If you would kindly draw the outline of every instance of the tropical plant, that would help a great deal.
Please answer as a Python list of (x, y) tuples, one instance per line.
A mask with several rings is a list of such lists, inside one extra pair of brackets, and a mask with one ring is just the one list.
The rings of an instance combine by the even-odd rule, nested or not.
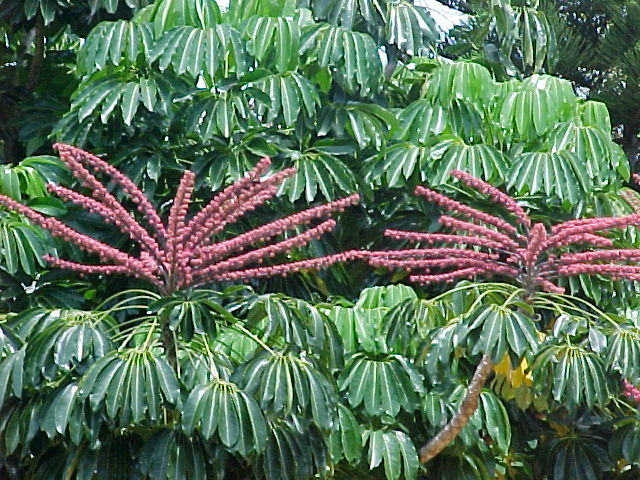
[[(295, 174), (295, 169), (287, 169), (267, 178), (260, 178), (272, 162), (265, 157), (243, 178), (238, 180), (218, 194), (191, 219), (187, 221), (195, 177), (194, 172), (186, 171), (180, 180), (166, 224), (161, 219), (140, 189), (129, 179), (105, 161), (84, 151), (67, 145), (58, 144), (54, 146), (71, 172), (90, 193), (90, 197), (53, 183), (47, 185), (48, 190), (62, 199), (76, 204), (115, 226), (137, 244), (140, 252), (137, 258), (68, 227), (55, 218), (47, 217), (7, 196), (0, 195), (0, 204), (24, 216), (50, 233), (113, 265), (90, 265), (59, 259), (46, 254), (44, 258), (51, 266), (65, 268), (82, 273), (119, 274), (142, 279), (154, 286), (164, 295), (170, 295), (176, 291), (222, 281), (285, 274), (298, 270), (327, 266), (334, 262), (348, 260), (349, 253), (337, 254), (316, 259), (271, 266), (246, 268), (265, 259), (304, 245), (335, 227), (335, 220), (323, 218), (352, 205), (360, 199), (357, 194), (292, 215), (226, 240), (213, 240), (224, 228), (275, 195), (279, 184), (287, 177)], [(89, 170), (107, 175), (129, 198), (151, 231), (147, 231)], [(316, 220), (324, 220), (305, 232), (267, 246), (246, 251), (253, 243), (270, 241), (287, 231), (312, 223)]]
[[(636, 213), (620, 217), (599, 217), (566, 221), (552, 226), (550, 234), (543, 223), (534, 223), (517, 202), (496, 188), (464, 172), (453, 170), (450, 174), (478, 192), (487, 196), (499, 207), (512, 215), (514, 225), (494, 215), (485, 213), (460, 203), (434, 191), (420, 186), (416, 187), (416, 193), (441, 207), (467, 218), (463, 220), (442, 214), (438, 219), (439, 223), (454, 230), (457, 234), (427, 233), (393, 230), (386, 230), (385, 236), (396, 239), (431, 244), (441, 242), (457, 245), (464, 248), (434, 248), (379, 252), (368, 252), (366, 256), (372, 265), (421, 272), (408, 276), (409, 281), (424, 284), (439, 282), (452, 282), (461, 278), (490, 277), (494, 276), (505, 277), (524, 288), (529, 296), (540, 290), (562, 294), (566, 289), (551, 282), (560, 278), (584, 274), (598, 274), (618, 279), (639, 280), (640, 266), (626, 263), (640, 260), (640, 249), (602, 249), (613, 246), (614, 241), (596, 233), (640, 225), (640, 216)], [(575, 245), (581, 245), (589, 250), (576, 252)], [(570, 252), (563, 252), (564, 247), (574, 247)]]
[[(523, 361), (523, 354), (529, 350), (536, 352), (538, 332), (532, 321), (536, 307), (546, 309), (549, 301), (556, 308), (562, 303), (552, 295), (561, 295), (565, 290), (551, 281), (562, 277), (586, 274), (608, 275), (618, 279), (637, 280), (640, 267), (635, 263), (640, 256), (640, 249), (606, 249), (613, 246), (613, 241), (596, 233), (638, 225), (640, 218), (636, 213), (621, 217), (570, 220), (553, 226), (549, 235), (544, 223), (534, 223), (517, 202), (493, 186), (466, 173), (455, 170), (449, 173), (467, 186), (489, 197), (495, 206), (510, 214), (510, 222), (460, 203), (434, 191), (420, 186), (415, 189), (417, 194), (466, 220), (442, 214), (437, 221), (454, 230), (457, 234), (427, 233), (393, 230), (386, 230), (385, 235), (392, 238), (427, 244), (444, 243), (454, 246), (396, 250), (363, 253), (370, 264), (387, 268), (399, 268), (410, 273), (408, 280), (422, 284), (448, 282), (477, 276), (506, 278), (519, 286), (502, 305), (490, 305), (468, 317), (469, 324), (464, 324), (462, 337), (475, 330), (480, 332), (473, 346), (472, 353), (483, 353), (457, 412), (437, 435), (420, 449), (420, 462), (427, 462), (444, 450), (462, 430), (478, 407), (478, 398), (496, 363), (505, 357), (510, 371), (510, 358), (518, 363)], [(583, 356), (581, 368), (578, 364), (568, 367), (587, 375), (586, 382), (593, 380), (593, 385), (575, 385), (573, 403), (585, 401), (590, 405), (605, 400), (607, 389), (602, 367), (593, 356)], [(636, 399), (636, 390), (624, 379), (624, 394)], [(592, 343), (607, 342), (601, 334), (594, 334), (595, 339), (589, 339), (596, 351), (602, 347)], [(541, 358), (558, 354), (558, 349), (549, 346)], [(540, 290), (552, 294), (541, 302), (535, 297)], [(554, 384), (554, 395), (557, 401), (564, 392), (564, 385), (557, 390)], [(511, 307), (509, 300), (517, 296), (520, 301), (512, 303), (518, 310)], [(576, 245), (590, 250), (575, 252)], [(568, 314), (572, 308), (580, 313), (581, 308), (569, 306)], [(537, 362), (547, 364), (548, 358)], [(584, 369), (591, 369), (591, 377)], [(490, 285), (499, 291), (500, 286)]]
[[(560, 16), (535, 7), (535, 2), (482, 2), (496, 14), (484, 14), (474, 2), (472, 28), (441, 46), (428, 9), (409, 1), (346, 2), (339, 0), (272, 1), (234, 0), (225, 11), (212, 0), (135, 2), (3, 2), (0, 11), (3, 39), (0, 70), (11, 107), (0, 113), (3, 150), (0, 192), (45, 216), (32, 218), (2, 211), (0, 259), (2, 290), (0, 325), (0, 474), (20, 478), (368, 478), (499, 479), (636, 478), (639, 469), (637, 404), (624, 394), (621, 380), (638, 385), (640, 357), (637, 285), (597, 274), (570, 276), (557, 282), (567, 293), (536, 291), (528, 301), (517, 280), (468, 282), (372, 287), (407, 280), (406, 272), (355, 262), (318, 271), (306, 268), (290, 275), (243, 280), (245, 287), (214, 275), (206, 286), (175, 275), (168, 289), (161, 262), (147, 263), (159, 285), (128, 275), (106, 275), (98, 257), (37, 227), (38, 220), (62, 226), (138, 261), (150, 254), (154, 244), (136, 239), (145, 233), (167, 252), (157, 228), (171, 229), (167, 222), (148, 223), (136, 206), (148, 201), (147, 214), (179, 221), (177, 190), (191, 195), (187, 224), (216, 201), (213, 192), (229, 188), (268, 156), (275, 172), (296, 168), (270, 199), (212, 236), (210, 247), (251, 240), (246, 235), (309, 212), (306, 202), (334, 202), (358, 189), (363, 201), (341, 213), (335, 228), (301, 246), (278, 253), (277, 269), (355, 249), (386, 250), (385, 230), (478, 237), (466, 231), (440, 232), (437, 205), (411, 193), (421, 183), (478, 212), (497, 214), (495, 202), (449, 179), (449, 170), (463, 170), (508, 194), (535, 224), (554, 225), (580, 218), (629, 217), (640, 200), (638, 193), (626, 186), (629, 163), (613, 139), (607, 105), (577, 96), (572, 87), (586, 71), (558, 78), (549, 75), (551, 67), (570, 69), (574, 55), (553, 56), (552, 38), (568, 53), (568, 31), (557, 28), (567, 19), (591, 40), (591, 18), (582, 18), (566, 1)], [(51, 177), (42, 160), (17, 162), (26, 155), (48, 154), (51, 140), (76, 145), (97, 155), (76, 154), (99, 183), (81, 177)], [(257, 241), (212, 261), (211, 267), (247, 271), (264, 247)], [(628, 226), (597, 237), (613, 251), (638, 249), (637, 229)], [(286, 231), (282, 245), (296, 244), (318, 225), (331, 226), (329, 213)], [(454, 438), (442, 452), (421, 466), (417, 447), (448, 442), (440, 432), (452, 421)], [(574, 244), (542, 251), (535, 263), (548, 262), (548, 255), (582, 255)], [(134, 189), (91, 169), (91, 163), (122, 172)], [(23, 231), (38, 232), (42, 246), (23, 242), (24, 262), (17, 241)], [(430, 245), (473, 254), (471, 244)], [(588, 260), (590, 268), (630, 261)], [(194, 272), (199, 251), (186, 255)], [(43, 252), (50, 253), (54, 264), (40, 265)], [(83, 271), (48, 267), (66, 262)], [(427, 260), (410, 254), (386, 260)], [(429, 276), (455, 272), (450, 267), (428, 272)], [(12, 238), (20, 259), (12, 262)], [(524, 237), (524, 225), (511, 224)]]
[(544, 10), (549, 2), (536, 0), (531, 1), (492, 0), (490, 1), (474, 1), (466, 3), (469, 8), (465, 9), (466, 21), (461, 25), (454, 28), (449, 34), (449, 45), (444, 48), (446, 52), (458, 56), (479, 55), (499, 76), (521, 76), (533, 73), (548, 72), (555, 66), (559, 52), (556, 43), (556, 32), (548, 18), (552, 12)]

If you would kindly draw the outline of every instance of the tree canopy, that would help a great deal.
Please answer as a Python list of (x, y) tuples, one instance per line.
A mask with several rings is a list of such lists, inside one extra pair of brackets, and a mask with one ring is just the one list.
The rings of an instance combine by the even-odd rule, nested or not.
[(17, 479), (308, 479), (630, 479), (640, 472), (639, 432), (640, 328), (638, 306), (640, 196), (635, 189), (634, 57), (636, 12), (632, 2), (517, 2), (445, 2), (470, 18), (443, 38), (427, 7), (407, 0), (232, 0), (225, 9), (212, 0), (28, 0), (0, 0), (2, 108), (0, 117), (0, 474)]

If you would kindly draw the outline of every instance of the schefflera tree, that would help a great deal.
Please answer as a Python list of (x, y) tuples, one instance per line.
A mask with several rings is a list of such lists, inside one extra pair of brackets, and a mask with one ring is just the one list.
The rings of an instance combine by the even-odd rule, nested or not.
[[(346, 252), (313, 259), (268, 266), (257, 266), (265, 260), (305, 245), (334, 228), (337, 223), (328, 216), (358, 202), (360, 196), (356, 194), (285, 217), (231, 238), (222, 240), (218, 237), (225, 228), (275, 195), (281, 183), (296, 172), (292, 167), (262, 179), (271, 162), (266, 156), (245, 176), (221, 191), (192, 218), (187, 219), (195, 178), (194, 172), (184, 171), (165, 224), (144, 194), (132, 181), (104, 160), (78, 148), (56, 143), (55, 148), (74, 177), (90, 192), (88, 196), (56, 184), (46, 185), (50, 192), (95, 214), (116, 227), (136, 244), (139, 251), (137, 257), (126, 251), (120, 250), (77, 231), (53, 217), (46, 217), (6, 196), (0, 194), (0, 204), (24, 216), (50, 233), (99, 258), (100, 265), (74, 262), (47, 255), (43, 258), (52, 266), (73, 270), (81, 274), (124, 275), (141, 279), (152, 285), (164, 296), (170, 296), (176, 292), (218, 282), (287, 274), (304, 269), (319, 268), (354, 257), (354, 252)], [(136, 219), (96, 177), (93, 173), (105, 175), (127, 195), (142, 219)], [(168, 318), (162, 324), (164, 344), (171, 364), (175, 364), (175, 347), (169, 331)], [(318, 221), (317, 225), (280, 241), (273, 241), (280, 235)], [(270, 243), (264, 246), (252, 248), (255, 243)]]
[[(120, 274), (142, 279), (153, 285), (162, 295), (170, 295), (176, 291), (216, 282), (285, 274), (307, 268), (318, 268), (349, 258), (352, 252), (274, 266), (251, 267), (267, 259), (305, 245), (335, 227), (335, 221), (327, 217), (358, 202), (359, 196), (355, 194), (269, 223), (233, 238), (222, 240), (216, 237), (228, 226), (275, 195), (280, 184), (296, 172), (291, 167), (269, 177), (261, 178), (271, 164), (270, 159), (265, 157), (245, 176), (220, 192), (192, 218), (187, 219), (195, 178), (194, 172), (184, 171), (165, 224), (143, 192), (128, 178), (104, 160), (78, 148), (56, 143), (55, 147), (70, 171), (89, 192), (90, 197), (53, 183), (46, 185), (49, 191), (64, 200), (74, 203), (114, 225), (137, 245), (139, 252), (137, 257), (78, 232), (55, 218), (45, 216), (4, 195), (0, 195), (0, 204), (26, 217), (34, 223), (88, 253), (97, 255), (102, 264), (96, 265), (69, 261), (47, 255), (45, 259), (51, 266), (65, 268), (85, 274)], [(104, 174), (129, 197), (142, 220), (138, 221), (92, 173)], [(256, 243), (272, 241), (281, 234), (316, 221), (322, 220), (307, 231), (269, 245), (247, 251)]]
[[(249, 287), (229, 287), (231, 293), (209, 290), (205, 286), (324, 267), (357, 255), (352, 251), (287, 263), (286, 255), (333, 229), (337, 222), (329, 217), (359, 202), (357, 194), (307, 209), (234, 236), (225, 234), (225, 228), (275, 195), (281, 182), (296, 172), (292, 168), (265, 176), (271, 162), (265, 157), (243, 177), (219, 192), (197, 212), (191, 213), (194, 173), (184, 171), (165, 221), (142, 191), (128, 178), (100, 157), (68, 145), (56, 144), (60, 156), (84, 192), (49, 183), (49, 192), (98, 216), (127, 236), (131, 240), (116, 248), (68, 226), (55, 217), (46, 216), (2, 194), (0, 204), (99, 260), (92, 264), (46, 256), (49, 265), (87, 275), (99, 275), (115, 282), (119, 276), (135, 277), (151, 287), (120, 292), (94, 311), (32, 309), (0, 319), (0, 454), (25, 478), (91, 478), (100, 470), (106, 478), (203, 479), (238, 474), (274, 479), (310, 477), (327, 467), (325, 437), (334, 427), (336, 388), (319, 359), (328, 354), (333, 369), (342, 360), (335, 328), (309, 304), (256, 295)], [(290, 459), (301, 458), (298, 469), (291, 469), (281, 451)], [(224, 307), (232, 298), (241, 306), (239, 312)], [(55, 467), (39, 460), (47, 457), (59, 459)], [(110, 187), (118, 187), (124, 195), (120, 201)], [(24, 424), (26, 418), (38, 419)]]
[[(516, 200), (487, 183), (464, 172), (455, 170), (449, 173), (477, 194), (487, 197), (496, 208), (491, 214), (452, 199), (433, 190), (420, 186), (415, 189), (416, 194), (445, 211), (439, 218), (439, 224), (452, 232), (433, 233), (388, 229), (384, 235), (392, 239), (419, 244), (418, 248), (363, 252), (364, 256), (372, 266), (404, 270), (408, 275), (408, 281), (423, 285), (471, 280), (475, 283), (457, 285), (450, 291), (455, 294), (476, 292), (467, 310), (460, 312), (432, 340), (427, 357), (446, 357), (447, 349), (464, 348), (471, 359), (478, 358), (477, 366), (455, 414), (420, 450), (420, 462), (426, 463), (445, 449), (463, 429), (478, 407), (478, 398), (492, 371), (496, 371), (495, 387), (499, 392), (506, 375), (516, 371), (533, 383), (542, 415), (551, 414), (545, 394), (565, 411), (574, 412), (579, 407), (605, 406), (611, 399), (609, 392), (614, 384), (604, 375), (607, 369), (616, 374), (626, 396), (635, 399), (633, 386), (624, 377), (638, 378), (638, 358), (638, 326), (620, 316), (609, 315), (583, 299), (566, 294), (562, 279), (583, 275), (597, 275), (619, 280), (640, 281), (640, 248), (615, 248), (616, 231), (640, 226), (640, 215), (635, 213), (619, 217), (601, 217), (570, 220), (550, 226), (533, 220)], [(585, 478), (596, 478), (594, 463), (601, 462), (605, 471), (608, 456), (592, 460), (586, 449), (580, 456), (581, 461), (569, 468), (564, 461), (556, 461), (553, 478), (579, 473)], [(563, 443), (559, 440), (552, 448), (553, 455), (574, 448), (580, 437), (576, 436)], [(634, 434), (631, 428), (622, 428), (618, 444), (631, 442)], [(624, 418), (624, 407), (611, 415), (612, 419)], [(629, 462), (636, 462), (635, 454), (619, 454)], [(524, 408), (531, 404), (531, 399), (517, 402)], [(508, 283), (489, 282), (490, 278)]]

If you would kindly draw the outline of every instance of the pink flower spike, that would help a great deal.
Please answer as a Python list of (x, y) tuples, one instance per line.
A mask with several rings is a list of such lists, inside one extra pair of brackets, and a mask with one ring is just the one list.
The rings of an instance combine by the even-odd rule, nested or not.
[(256, 242), (269, 240), (274, 237), (298, 226), (306, 225), (314, 220), (329, 216), (335, 212), (340, 212), (350, 206), (357, 204), (360, 198), (358, 194), (354, 194), (347, 197), (340, 199), (315, 207), (310, 208), (283, 218), (274, 221), (228, 240), (202, 247), (197, 255), (199, 256), (198, 264), (207, 264), (216, 259), (222, 258), (232, 253)]
[[(84, 274), (121, 275), (142, 279), (154, 285), (164, 294), (171, 294), (177, 289), (199, 286), (209, 282), (247, 278), (251, 276), (284, 275), (301, 269), (322, 268), (335, 262), (358, 258), (359, 253), (351, 252), (270, 267), (246, 268), (249, 263), (261, 264), (275, 255), (288, 252), (318, 238), (335, 227), (336, 223), (330, 216), (356, 203), (360, 197), (354, 195), (286, 217), (227, 240), (214, 241), (212, 235), (220, 233), (226, 224), (232, 223), (276, 194), (279, 183), (294, 173), (295, 169), (285, 169), (266, 178), (261, 178), (271, 164), (268, 158), (262, 158), (250, 172), (215, 196), (213, 200), (187, 223), (186, 219), (193, 194), (195, 174), (189, 171), (184, 172), (168, 215), (166, 227), (161, 221), (160, 217), (140, 190), (125, 176), (103, 160), (89, 153), (68, 145), (56, 144), (61, 157), (71, 172), (83, 186), (89, 189), (92, 198), (58, 185), (49, 185), (47, 189), (64, 200), (73, 202), (116, 226), (136, 244), (122, 251), (74, 230), (55, 218), (46, 217), (6, 196), (0, 195), (0, 205), (25, 216), (28, 220), (86, 252), (97, 256), (105, 265), (83, 264), (47, 256), (46, 261), (53, 267), (64, 268)], [(137, 222), (133, 214), (129, 213), (89, 170), (106, 174), (134, 203), (153, 235)], [(255, 248), (233, 255), (286, 232), (308, 224), (320, 219), (319, 224), (301, 233), (260, 248)], [(139, 252), (137, 259), (128, 251)]]
[(518, 235), (516, 228), (505, 221), (499, 218), (470, 207), (447, 197), (434, 191), (418, 185), (415, 190), (416, 194), (422, 196), (429, 201), (435, 203), (447, 210), (461, 214), (472, 220), (492, 225), (506, 233), (517, 237)]
[(457, 170), (452, 170), (449, 174), (458, 179), (470, 187), (490, 197), (495, 202), (500, 204), (513, 214), (517, 222), (523, 225), (527, 228), (531, 228), (531, 222), (525, 211), (518, 205), (516, 201), (496, 188), (489, 184), (464, 172)]
[(445, 215), (439, 217), (439, 222), (443, 225), (459, 232), (467, 232), (475, 235), (479, 237), (485, 237), (496, 242), (500, 245), (500, 248), (511, 251), (515, 251), (519, 248), (518, 244), (505, 235), (485, 227), (453, 218)]
[(361, 251), (348, 251), (342, 253), (306, 260), (271, 266), (254, 268), (224, 273), (212, 277), (211, 281), (224, 281), (275, 276), (286, 275), (297, 271), (311, 269), (325, 268), (335, 263), (361, 258)]
[(502, 249), (504, 245), (493, 240), (487, 239), (477, 236), (454, 235), (435, 233), (427, 233), (404, 231), (389, 229), (384, 232), (385, 236), (396, 239), (404, 239), (416, 242), (431, 244), (439, 242), (448, 243), (452, 243), (462, 245), (475, 245), (493, 249)]
[[(422, 243), (431, 247), (411, 250), (369, 252), (360, 255), (371, 264), (391, 269), (398, 268), (411, 272), (422, 270), (422, 274), (410, 275), (409, 280), (424, 284), (447, 282), (481, 275), (487, 277), (502, 275), (525, 288), (529, 295), (541, 290), (559, 294), (565, 290), (551, 282), (553, 278), (585, 274), (602, 274), (614, 279), (640, 281), (640, 249), (605, 249), (614, 245), (612, 240), (597, 233), (614, 229), (640, 225), (640, 213), (621, 217), (579, 219), (552, 226), (550, 236), (542, 223), (533, 224), (521, 207), (510, 197), (489, 184), (460, 171), (453, 171), (451, 174), (479, 192), (485, 194), (512, 213), (524, 228), (523, 234), (499, 218), (474, 209), (424, 187), (416, 187), (416, 193), (452, 212), (465, 216), (469, 221), (462, 220), (446, 215), (440, 216), (440, 223), (454, 233), (427, 233), (387, 229), (384, 236), (394, 239)], [(580, 251), (566, 251), (566, 247), (580, 248)]]
[(157, 233), (160, 241), (164, 241), (166, 237), (166, 232), (162, 223), (154, 208), (140, 189), (128, 178), (112, 166), (100, 158), (76, 147), (59, 143), (53, 144), (53, 149), (60, 153), (60, 158), (68, 164), (73, 162), (84, 163), (95, 171), (100, 171), (110, 176), (114, 182), (121, 186), (124, 193), (128, 195), (136, 206), (137, 210), (141, 213), (153, 231)]

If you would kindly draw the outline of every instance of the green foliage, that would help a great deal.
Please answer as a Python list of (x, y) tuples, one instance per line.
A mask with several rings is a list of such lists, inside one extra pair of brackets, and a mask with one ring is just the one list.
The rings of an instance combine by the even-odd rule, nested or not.
[[(164, 298), (134, 289), (136, 284), (45, 271), (43, 253), (62, 252), (80, 262), (88, 259), (62, 242), (56, 243), (18, 216), (0, 212), (0, 270), (1, 308), (0, 321), (0, 476), (31, 479), (323, 478), (564, 480), (636, 478), (639, 469), (637, 405), (620, 395), (620, 379), (640, 379), (640, 328), (636, 317), (637, 287), (620, 281), (581, 276), (566, 283), (571, 296), (539, 294), (526, 301), (511, 286), (468, 283), (422, 290), (396, 284), (405, 274), (383, 277), (358, 263), (240, 287), (218, 286)], [(0, 117), (0, 192), (126, 251), (128, 239), (46, 194), (46, 181), (74, 186), (46, 145), (58, 139), (98, 152), (137, 182), (164, 216), (182, 169), (197, 171), (196, 198), (209, 199), (213, 191), (241, 176), (263, 156), (273, 157), (274, 168), (297, 167), (272, 203), (244, 220), (243, 228), (291, 213), (303, 202), (325, 201), (359, 189), (365, 202), (356, 213), (344, 213), (333, 236), (313, 242), (308, 249), (318, 255), (351, 249), (391, 247), (379, 233), (387, 227), (436, 232), (433, 210), (409, 196), (417, 183), (447, 189), (451, 196), (489, 212), (487, 204), (446, 183), (450, 169), (461, 169), (504, 189), (544, 224), (584, 216), (623, 216), (633, 212), (627, 159), (636, 126), (626, 123), (621, 146), (610, 138), (611, 125), (631, 121), (635, 111), (634, 7), (606, 11), (595, 68), (577, 71), (586, 36), (573, 30), (598, 15), (562, 27), (573, 8), (562, 1), (561, 14), (540, 2), (445, 2), (469, 7), (470, 25), (458, 27), (438, 45), (439, 34), (428, 9), (407, 1), (304, 0), (232, 0), (225, 12), (212, 0), (95, 0), (91, 2), (0, 0), (2, 97), (8, 102)], [(466, 427), (440, 456), (420, 466), (417, 451), (455, 415), (476, 365), (485, 352), (494, 360), (493, 372)], [(617, 248), (637, 248), (638, 234), (631, 228), (611, 236)], [(568, 79), (592, 87), (591, 94), (607, 104), (579, 97)], [(37, 38), (45, 39), (43, 55), (37, 48)], [(310, 253), (291, 252), (293, 261)]]

